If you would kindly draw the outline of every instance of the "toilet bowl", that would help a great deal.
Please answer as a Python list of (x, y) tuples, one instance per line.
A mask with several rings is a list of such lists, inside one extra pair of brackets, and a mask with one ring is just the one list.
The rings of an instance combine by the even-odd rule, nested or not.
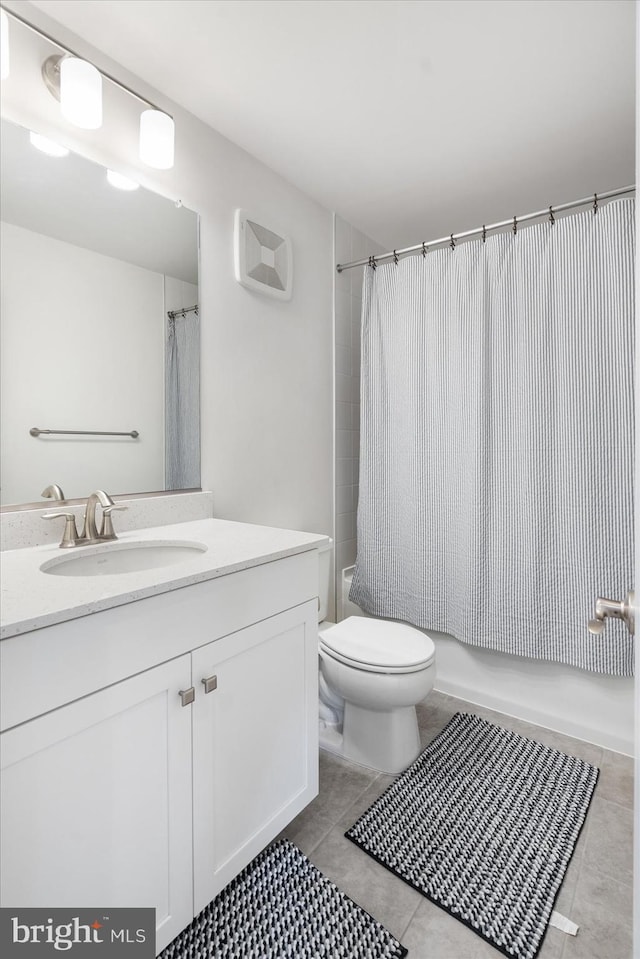
[[(321, 622), (319, 628), (320, 746), (355, 762), (382, 772), (393, 774), (400, 772), (416, 758), (421, 748), (415, 705), (425, 698), (433, 687), (435, 676), (435, 648), (432, 640), (420, 630), (403, 623), (360, 615), (351, 615), (337, 624)], [(322, 601), (323, 564), (331, 560), (320, 552), (321, 579), (320, 616), (326, 608)], [(343, 575), (343, 590), (349, 589), (351, 577)], [(342, 608), (348, 597), (341, 596)], [(348, 603), (349, 612), (354, 609), (354, 604)]]

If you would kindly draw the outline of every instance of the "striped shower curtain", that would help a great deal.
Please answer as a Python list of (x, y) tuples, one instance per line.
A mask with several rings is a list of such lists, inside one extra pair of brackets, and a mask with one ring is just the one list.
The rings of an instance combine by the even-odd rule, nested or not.
[(363, 297), (360, 490), (358, 510), (358, 551), (351, 596), (366, 612), (449, 633), (477, 646), (618, 675), (633, 674), (633, 642), (622, 623), (610, 620), (600, 637), (586, 629), (598, 595), (622, 600), (633, 583), (633, 360), (634, 200), (624, 199), (600, 208), (465, 244), (365, 270)]
[(169, 317), (165, 348), (165, 489), (170, 490), (200, 488), (200, 340), (198, 313), (190, 312), (179, 318)]

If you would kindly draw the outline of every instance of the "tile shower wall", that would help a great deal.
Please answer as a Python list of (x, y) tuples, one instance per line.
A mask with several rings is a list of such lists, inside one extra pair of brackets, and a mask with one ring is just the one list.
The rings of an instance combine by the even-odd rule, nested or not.
[[(335, 273), (334, 305), (335, 325), (335, 504), (335, 559), (337, 608), (336, 613), (340, 619), (339, 603), (341, 571), (356, 562), (356, 525), (359, 473), (360, 407), (360, 332), (362, 296), (363, 267), (357, 267), (339, 274)], [(387, 252), (380, 246), (337, 215), (334, 218), (334, 251), (336, 264), (360, 259), (371, 254)]]

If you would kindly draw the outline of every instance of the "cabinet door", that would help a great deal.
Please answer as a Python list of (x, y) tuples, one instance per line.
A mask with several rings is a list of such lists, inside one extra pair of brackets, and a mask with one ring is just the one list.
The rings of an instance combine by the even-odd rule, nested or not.
[[(194, 763), (194, 906), (196, 914), (318, 794), (318, 730), (317, 695), (318, 681), (317, 604), (313, 600), (196, 650), (193, 655), (193, 683), (197, 690), (193, 713)], [(215, 689), (206, 694), (202, 681), (216, 676)]]
[(191, 708), (182, 708), (178, 690), (190, 687), (191, 662), (188, 654), (5, 732), (1, 737), (2, 783), (2, 863), (1, 898), (3, 907), (112, 907), (137, 905), (156, 908), (158, 950), (168, 943), (192, 918)]

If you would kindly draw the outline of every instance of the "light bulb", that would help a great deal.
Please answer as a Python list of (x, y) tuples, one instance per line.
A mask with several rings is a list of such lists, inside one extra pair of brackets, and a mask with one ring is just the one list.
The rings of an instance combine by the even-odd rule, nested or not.
[(148, 165), (157, 169), (170, 169), (174, 163), (174, 121), (170, 116), (158, 110), (144, 110), (140, 119), (140, 141), (139, 150), (141, 160)]
[(98, 129), (102, 124), (102, 78), (100, 72), (91, 64), (76, 57), (66, 56), (60, 60), (60, 97), (61, 111), (64, 117), (75, 125), (85, 129)]
[(114, 187), (121, 190), (132, 191), (139, 189), (139, 183), (117, 172), (108, 169), (106, 175), (108, 182)]
[(30, 134), (30, 141), (33, 146), (42, 152), (53, 157), (64, 157), (69, 154), (69, 150), (56, 142), (42, 135), (31, 131)]
[(6, 12), (3, 9), (0, 13), (0, 79), (6, 79), (9, 75), (10, 70), (9, 49), (9, 20)]

